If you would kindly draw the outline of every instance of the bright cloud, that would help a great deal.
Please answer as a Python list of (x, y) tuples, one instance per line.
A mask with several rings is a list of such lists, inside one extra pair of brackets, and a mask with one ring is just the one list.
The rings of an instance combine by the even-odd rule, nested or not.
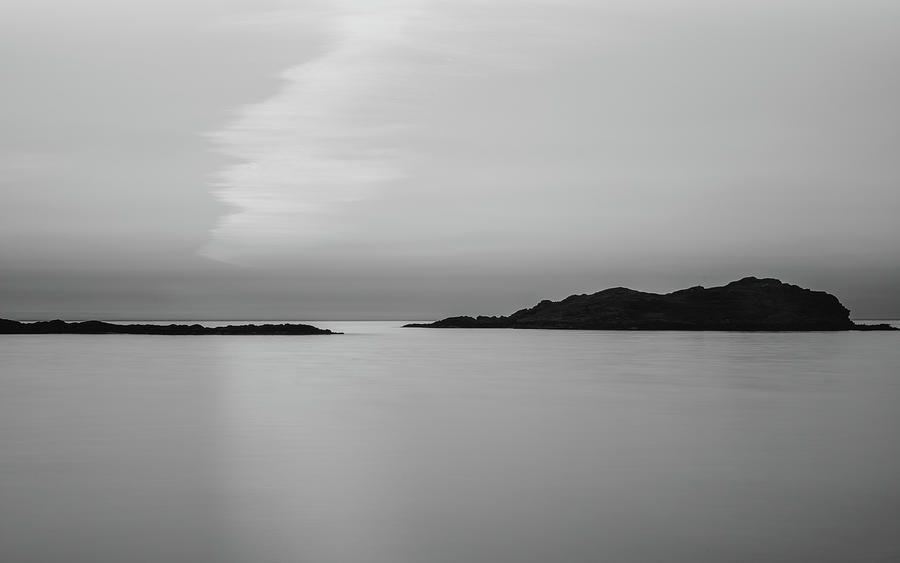
[[(210, 135), (219, 150), (237, 161), (217, 175), (215, 186), (219, 198), (236, 209), (220, 221), (203, 253), (219, 260), (241, 262), (243, 251), (302, 244), (341, 229), (332, 212), (338, 206), (364, 198), (380, 185), (403, 175), (402, 151), (391, 148), (390, 135), (405, 124), (384, 119), (394, 101), (385, 91), (408, 72), (410, 64), (390, 53), (401, 48), (407, 31), (421, 9), (417, 0), (386, 0), (373, 2), (337, 2), (332, 19), (333, 45), (325, 55), (282, 72), (283, 89), (269, 99), (242, 108), (225, 128)], [(290, 21), (290, 14), (279, 13), (280, 18), (253, 18), (253, 23)]]

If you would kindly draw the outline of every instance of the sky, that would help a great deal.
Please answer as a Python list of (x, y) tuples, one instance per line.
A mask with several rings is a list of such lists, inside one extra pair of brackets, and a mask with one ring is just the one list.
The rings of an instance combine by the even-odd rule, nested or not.
[(747, 275), (768, 276), (837, 294), (857, 318), (900, 318), (900, 61), (900, 4), (893, 0), (679, 0), (80, 0), (5, 0), (0, 13), (0, 318), (205, 319), (428, 319), (459, 314), (505, 314), (540, 301), (619, 286), (663, 293), (694, 285), (715, 286)]

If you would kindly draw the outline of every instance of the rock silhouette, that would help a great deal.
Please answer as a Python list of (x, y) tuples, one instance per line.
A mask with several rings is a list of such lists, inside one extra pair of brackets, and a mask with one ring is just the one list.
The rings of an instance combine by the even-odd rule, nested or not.
[(183, 325), (176, 324), (162, 325), (140, 324), (123, 325), (93, 320), (80, 322), (67, 322), (59, 320), (24, 323), (12, 320), (0, 319), (0, 334), (132, 334), (155, 335), (299, 335), (340, 334), (331, 331), (304, 324), (229, 325), (224, 327), (205, 327), (199, 324)]
[(592, 294), (573, 295), (557, 302), (545, 300), (530, 308), (522, 309), (508, 316), (451, 317), (431, 323), (413, 323), (405, 326), (436, 328), (507, 328), (595, 330), (708, 330), (731, 331), (828, 331), (851, 330), (897, 330), (889, 325), (857, 325), (849, 319), (849, 312), (836, 297), (826, 292), (809, 290), (771, 278), (747, 277), (720, 287), (705, 288), (698, 286), (665, 294), (648, 293), (620, 287), (608, 289)]

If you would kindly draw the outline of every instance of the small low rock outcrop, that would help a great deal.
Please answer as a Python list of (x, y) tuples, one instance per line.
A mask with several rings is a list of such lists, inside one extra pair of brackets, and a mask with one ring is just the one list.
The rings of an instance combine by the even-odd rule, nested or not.
[(199, 324), (186, 325), (182, 324), (157, 325), (147, 324), (118, 324), (99, 321), (67, 322), (60, 320), (31, 322), (27, 323), (12, 320), (0, 319), (0, 334), (130, 334), (153, 335), (304, 335), (339, 334), (326, 329), (322, 329), (306, 324), (293, 324), (231, 325), (223, 327), (206, 327)]

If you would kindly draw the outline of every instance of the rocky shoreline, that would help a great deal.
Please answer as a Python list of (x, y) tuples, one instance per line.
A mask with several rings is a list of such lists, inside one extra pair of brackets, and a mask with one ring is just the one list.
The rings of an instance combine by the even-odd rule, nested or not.
[(171, 324), (167, 325), (133, 324), (124, 325), (93, 320), (78, 322), (67, 322), (59, 320), (25, 323), (12, 320), (0, 319), (0, 334), (129, 334), (152, 335), (312, 335), (341, 334), (332, 331), (304, 324), (294, 324), (230, 325), (223, 327), (206, 327), (199, 324)]
[(530, 308), (522, 309), (508, 316), (464, 316), (450, 317), (431, 323), (412, 323), (404, 326), (428, 328), (505, 328), (583, 330), (703, 330), (726, 331), (841, 331), (848, 330), (871, 331), (899, 329), (887, 324), (862, 325), (854, 323), (849, 316), (850, 311), (834, 296), (826, 292), (807, 289), (771, 278), (747, 277), (724, 286), (708, 288), (698, 286), (665, 294), (648, 293), (620, 287), (589, 294), (573, 295), (557, 302), (545, 300)]

